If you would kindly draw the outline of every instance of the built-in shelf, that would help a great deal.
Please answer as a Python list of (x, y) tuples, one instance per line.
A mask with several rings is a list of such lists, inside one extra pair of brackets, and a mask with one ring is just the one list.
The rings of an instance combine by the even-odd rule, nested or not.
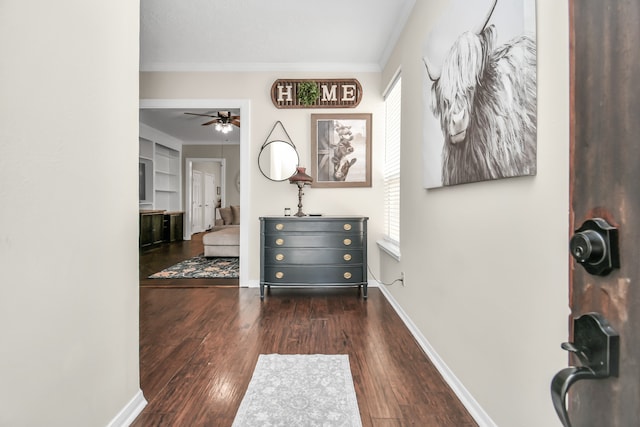
[(140, 178), (142, 185), (140, 192), (140, 209), (149, 209), (173, 211), (179, 211), (181, 207), (181, 154), (179, 150), (168, 147), (160, 143), (143, 138), (139, 138), (139, 158), (141, 166)]

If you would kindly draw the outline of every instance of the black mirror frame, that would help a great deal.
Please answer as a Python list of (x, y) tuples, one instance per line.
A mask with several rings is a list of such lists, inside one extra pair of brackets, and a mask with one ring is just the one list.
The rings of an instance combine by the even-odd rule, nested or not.
[[(289, 179), (289, 177), (283, 179), (277, 180), (270, 177), (265, 172), (262, 168), (260, 163), (260, 159), (266, 147), (270, 145), (271, 143), (280, 142), (290, 145), (293, 149), (296, 155), (297, 161), (293, 171), (290, 176), (293, 176), (296, 172), (300, 162), (300, 158), (299, 154), (295, 145), (290, 138), (288, 133), (281, 122), (277, 121), (268, 135), (265, 141), (262, 145), (260, 152), (258, 156), (258, 165), (259, 169), (264, 176), (271, 181), (276, 182), (281, 182), (285, 181)], [(278, 125), (281, 127), (288, 140), (280, 139), (269, 139)]]
[[(295, 174), (300, 161), (299, 154), (296, 148), (292, 143), (278, 139), (266, 142), (262, 145), (260, 152), (258, 156), (258, 165), (259, 169), (263, 175), (263, 176), (271, 181), (276, 182), (282, 182), (288, 180), (290, 176)], [(283, 143), (289, 145), (293, 150), (296, 155), (296, 163), (293, 167), (291, 175), (285, 178), (281, 179), (274, 179), (265, 172), (261, 166), (260, 160), (263, 153), (267, 147), (274, 143)]]

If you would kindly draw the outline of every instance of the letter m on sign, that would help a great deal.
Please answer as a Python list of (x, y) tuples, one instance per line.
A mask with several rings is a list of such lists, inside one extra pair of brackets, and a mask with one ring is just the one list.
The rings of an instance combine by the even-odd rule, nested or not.
[(328, 85), (321, 85), (322, 93), (322, 101), (336, 101), (337, 99), (337, 84), (333, 84), (330, 89), (328, 89)]

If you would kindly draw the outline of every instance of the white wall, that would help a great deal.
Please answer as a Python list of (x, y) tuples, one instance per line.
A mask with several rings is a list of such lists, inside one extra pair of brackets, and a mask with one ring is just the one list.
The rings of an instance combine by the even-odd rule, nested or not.
[(0, 94), (0, 387), (0, 426), (106, 426), (139, 392), (138, 353), (138, 206), (136, 190), (138, 146), (138, 52), (139, 2), (129, 0), (33, 2), (3, 0), (0, 5)]
[[(373, 113), (372, 123), (373, 127), (373, 188), (328, 189), (324, 188), (305, 188), (303, 202), (305, 212), (321, 213), (335, 215), (361, 215), (370, 217), (369, 228), (369, 263), (375, 275), (378, 271), (379, 257), (374, 240), (381, 237), (383, 223), (381, 173), (383, 165), (384, 106), (380, 92), (380, 73), (333, 74), (329, 73), (305, 74), (296, 73), (250, 72), (242, 73), (174, 72), (145, 73), (140, 76), (140, 99), (249, 99), (251, 111), (251, 124), (243, 120), (242, 129), (246, 129), (250, 124), (251, 146), (249, 151), (250, 185), (249, 224), (241, 224), (248, 227), (250, 264), (248, 277), (241, 276), (241, 283), (257, 283), (259, 279), (259, 217), (265, 215), (282, 215), (285, 207), (297, 210), (297, 187), (286, 182), (273, 182), (264, 177), (259, 170), (257, 160), (260, 149), (277, 120), (281, 121), (300, 153), (301, 165), (310, 169), (310, 113)], [(270, 87), (276, 79), (299, 78), (357, 78), (363, 86), (363, 99), (356, 109), (277, 109), (272, 103), (270, 96)], [(232, 176), (228, 186), (234, 185)], [(247, 187), (241, 182), (241, 191)]]
[(397, 68), (402, 67), (403, 104), (402, 108), (401, 259), (399, 263), (385, 255), (380, 259), (384, 278), (387, 282), (405, 271), (406, 287), (389, 287), (392, 294), (444, 361), (498, 426), (534, 427), (560, 425), (551, 404), (549, 387), (552, 376), (568, 362), (559, 344), (567, 338), (568, 296), (568, 270), (569, 76), (568, 1), (537, 0), (538, 73), (538, 176), (456, 186), (428, 191), (422, 188), (422, 129), (423, 113), (421, 88), (424, 65), (421, 60), (421, 45), (446, 1), (417, 1), (406, 28), (383, 73), (381, 87), (385, 86)]

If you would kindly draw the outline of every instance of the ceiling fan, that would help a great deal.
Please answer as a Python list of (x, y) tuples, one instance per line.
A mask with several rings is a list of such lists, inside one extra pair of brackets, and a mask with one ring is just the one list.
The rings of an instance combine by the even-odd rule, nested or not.
[(215, 119), (209, 121), (202, 124), (204, 126), (216, 124), (216, 130), (220, 124), (221, 129), (225, 125), (234, 125), (240, 128), (240, 116), (236, 116), (232, 115), (230, 111), (218, 111), (216, 115), (186, 112), (183, 114), (192, 115), (198, 116), (211, 117)]

